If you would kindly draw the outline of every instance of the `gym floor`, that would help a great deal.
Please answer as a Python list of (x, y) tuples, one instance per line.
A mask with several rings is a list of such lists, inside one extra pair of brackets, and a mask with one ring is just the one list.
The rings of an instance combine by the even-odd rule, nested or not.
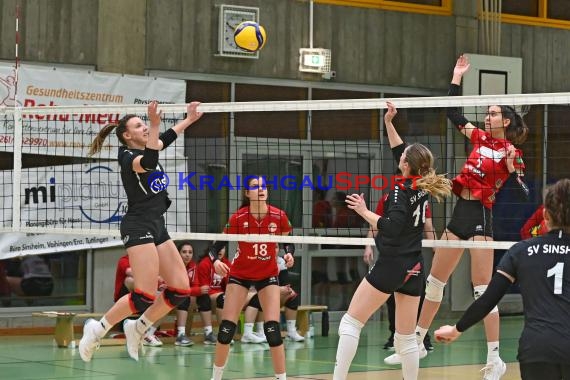
[[(55, 347), (51, 336), (2, 336), (0, 340), (0, 378), (13, 380), (60, 379), (134, 380), (149, 379), (210, 379), (214, 347), (197, 343), (191, 347), (178, 347), (166, 344), (159, 348), (146, 348), (138, 363), (129, 358), (124, 346), (104, 346), (99, 349), (90, 363), (82, 362), (76, 349)], [(471, 380), (483, 378), (480, 370), (486, 363), (486, 345), (482, 323), (478, 324), (460, 337), (458, 341), (450, 345), (435, 343), (435, 350), (420, 362), (420, 379), (452, 379)], [(332, 376), (338, 338), (335, 325), (331, 325), (329, 337), (316, 336), (303, 343), (285, 341), (288, 379), (330, 380)], [(389, 335), (386, 322), (371, 322), (363, 329), (357, 354), (352, 364), (348, 380), (401, 379), (401, 373), (398, 367), (391, 367), (384, 364), (383, 359), (392, 353), (381, 348)], [(232, 347), (229, 362), (224, 373), (224, 379), (248, 379), (271, 380), (273, 375), (269, 347), (265, 344), (243, 344), (236, 342)], [(521, 379), (516, 358), (518, 341), (523, 323), (523, 317), (501, 317), (501, 356), (509, 368), (502, 380)], [(435, 321), (434, 327), (447, 323), (452, 321)]]

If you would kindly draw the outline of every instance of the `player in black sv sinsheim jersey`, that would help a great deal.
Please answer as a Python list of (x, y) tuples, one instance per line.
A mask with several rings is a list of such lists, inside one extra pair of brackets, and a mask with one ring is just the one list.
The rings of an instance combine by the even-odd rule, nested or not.
[(518, 283), (523, 300), (525, 321), (524, 326), (519, 342), (518, 358), (522, 380), (551, 380), (570, 379), (570, 179), (562, 179), (547, 189), (544, 203), (545, 207), (544, 216), (549, 230), (548, 234), (519, 242), (510, 248), (500, 262), (486, 292), (468, 308), (455, 326), (444, 326), (435, 332), (436, 339), (445, 342), (454, 341), (467, 329), (482, 319), (495, 307), (512, 283)]
[(402, 358), (403, 379), (412, 380), (417, 379), (419, 364), (419, 349), (414, 331), (420, 296), (424, 282), (421, 253), (421, 243), (429, 194), (438, 199), (451, 194), (451, 181), (435, 173), (432, 154), (427, 147), (416, 143), (406, 147), (393, 125), (392, 120), (397, 112), (393, 104), (388, 103), (388, 109), (385, 115), (385, 120), (389, 141), (396, 161), (405, 181), (391, 189), (384, 205), (385, 212), (382, 217), (368, 210), (365, 203), (363, 194), (354, 194), (347, 196), (346, 203), (369, 223), (377, 228), (378, 232), (375, 240), (379, 253), (378, 259), (371, 271), (361, 282), (353, 297), (347, 312), (342, 318), (339, 327), (339, 338), (333, 380), (345, 380), (351, 363), (356, 353), (361, 329), (373, 313), (384, 304), (391, 294), (395, 293), (397, 326), (394, 341), (396, 351)]
[[(142, 315), (136, 320), (126, 320), (123, 325), (126, 338), (128, 355), (137, 361), (139, 347), (145, 332), (152, 324), (188, 298), (190, 291), (187, 272), (180, 255), (165, 226), (164, 214), (170, 205), (162, 166), (158, 162), (159, 152), (174, 142), (177, 136), (201, 117), (202, 113), (197, 111), (198, 101), (187, 105), (187, 117), (159, 136), (162, 112), (158, 110), (158, 102), (152, 101), (147, 108), (149, 123), (148, 127), (137, 115), (127, 115), (120, 119), (118, 124), (109, 124), (101, 130), (91, 145), (90, 155), (98, 153), (101, 149), (105, 139), (114, 129), (121, 144), (118, 155), (118, 161), (120, 165), (122, 182), (128, 198), (128, 210), (122, 219), (120, 229), (122, 239), (128, 255), (135, 283), (133, 291), (120, 298), (107, 312), (100, 321), (90, 320), (86, 321), (79, 347), (80, 357), (86, 362), (90, 361), (95, 350), (99, 347), (100, 339), (117, 323), (135, 312)], [(156, 297), (156, 292), (159, 274), (165, 280), (167, 287)]]

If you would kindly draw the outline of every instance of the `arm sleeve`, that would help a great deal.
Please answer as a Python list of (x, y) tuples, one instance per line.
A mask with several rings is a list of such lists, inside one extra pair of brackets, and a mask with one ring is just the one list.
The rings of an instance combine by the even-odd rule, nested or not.
[(377, 226), (380, 235), (388, 237), (395, 237), (402, 231), (407, 221), (406, 216), (408, 212), (408, 195), (397, 187), (394, 190), (390, 191), (388, 208), (385, 212), (385, 216), (378, 219)]
[(145, 148), (143, 156), (140, 161), (141, 166), (145, 169), (145, 170), (150, 171), (155, 169), (158, 163), (159, 153), (158, 154), (159, 150), (151, 149), (147, 147), (148, 148)]
[(513, 180), (514, 185), (519, 201), (526, 202), (529, 200), (529, 196), (530, 192), (528, 187), (520, 175), (515, 171), (509, 175), (509, 178)]
[(465, 312), (459, 321), (457, 322), (456, 327), (459, 332), (463, 332), (484, 318), (498, 303), (510, 287), (511, 283), (507, 277), (499, 273), (495, 273), (487, 289), (480, 298), (473, 302), (469, 308)]
[(406, 147), (405, 141), (404, 143), (403, 143), (392, 148), (392, 152), (394, 159), (396, 162), (398, 164), (403, 153)]
[(176, 132), (171, 128), (170, 128), (160, 135), (159, 139), (163, 142), (163, 150), (173, 143), (177, 138), (178, 136)]
[[(447, 116), (450, 121), (455, 125), (457, 129), (461, 131), (465, 126), (469, 122), (460, 111), (459, 107), (447, 107)], [(451, 83), (449, 88), (448, 95), (451, 96), (456, 96), (460, 95), (460, 86), (455, 84)]]

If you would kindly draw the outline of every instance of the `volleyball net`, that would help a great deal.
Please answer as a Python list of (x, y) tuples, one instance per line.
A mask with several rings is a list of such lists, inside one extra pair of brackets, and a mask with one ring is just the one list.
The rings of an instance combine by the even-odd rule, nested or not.
[[(566, 121), (570, 119), (570, 93), (485, 96), (391, 98), (229, 103), (203, 103), (199, 109), (206, 115), (159, 156), (164, 168), (167, 190), (173, 203), (166, 215), (167, 228), (173, 238), (190, 240), (273, 241), (312, 245), (361, 246), (374, 244), (366, 237), (369, 225), (345, 205), (346, 194), (364, 193), (368, 208), (374, 211), (382, 195), (400, 181), (385, 131), (383, 116), (388, 99), (399, 109), (393, 124), (406, 143), (418, 142), (428, 146), (434, 155), (436, 170), (453, 178), (461, 169), (473, 146), (447, 121), (445, 109), (450, 106), (461, 107), (467, 119), (483, 128), (488, 105), (511, 105), (521, 113), (531, 132), (522, 147), (526, 181), (531, 191), (530, 201), (523, 202), (515, 199), (511, 184), (507, 183), (498, 194), (493, 214), (496, 242), (448, 242), (431, 239), (424, 240), (425, 247), (482, 247), (505, 248), (520, 240), (520, 229), (541, 202), (541, 191), (547, 183), (569, 175), (567, 148), (570, 136)], [(1, 171), (2, 191), (0, 195), (0, 232), (11, 233), (70, 235), (87, 239), (119, 239), (119, 222), (127, 210), (127, 198), (122, 186), (117, 156), (119, 143), (114, 133), (107, 138), (101, 152), (93, 157), (87, 155), (90, 144), (102, 127), (131, 112), (146, 120), (146, 105), (104, 106), (83, 107), (32, 107), (0, 110), (0, 154), (4, 157)], [(240, 207), (246, 178), (252, 175), (265, 177), (269, 192), (269, 203), (286, 211), (293, 227), (292, 236), (220, 235), (229, 216)], [(430, 201), (433, 222), (438, 238), (449, 221), (456, 197), (452, 196), (441, 203)], [(184, 118), (185, 105), (167, 104), (159, 106), (163, 113), (161, 132)]]

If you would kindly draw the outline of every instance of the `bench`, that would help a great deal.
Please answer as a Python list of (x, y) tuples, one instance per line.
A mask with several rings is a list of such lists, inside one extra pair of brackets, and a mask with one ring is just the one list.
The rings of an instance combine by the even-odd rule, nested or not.
[(322, 336), (328, 336), (329, 326), (328, 310), (328, 306), (324, 305), (299, 305), (297, 312), (297, 317), (296, 322), (299, 333), (304, 337), (309, 329), (310, 313), (315, 312), (322, 312)]
[[(32, 317), (56, 318), (56, 324), (54, 332), (54, 339), (58, 347), (69, 348), (73, 348), (79, 343), (75, 340), (74, 333), (74, 322), (75, 318), (80, 318), (84, 319), (91, 318), (100, 319), (105, 313), (82, 313), (66, 312), (46, 311), (44, 312), (36, 312), (32, 313)], [(121, 345), (125, 344), (125, 339), (108, 337), (101, 340), (101, 346), (107, 346)], [(161, 339), (166, 343), (174, 342), (175, 338), (165, 338), (167, 339)], [(168, 315), (176, 317), (176, 309), (174, 309)], [(131, 315), (135, 317), (138, 315)]]
[(104, 315), (101, 313), (80, 313), (66, 312), (47, 311), (43, 312), (36, 312), (32, 313), (32, 317), (37, 317), (56, 318), (56, 324), (54, 332), (54, 338), (58, 347), (67, 347), (74, 348), (76, 343), (74, 337), (74, 318), (100, 318)]

